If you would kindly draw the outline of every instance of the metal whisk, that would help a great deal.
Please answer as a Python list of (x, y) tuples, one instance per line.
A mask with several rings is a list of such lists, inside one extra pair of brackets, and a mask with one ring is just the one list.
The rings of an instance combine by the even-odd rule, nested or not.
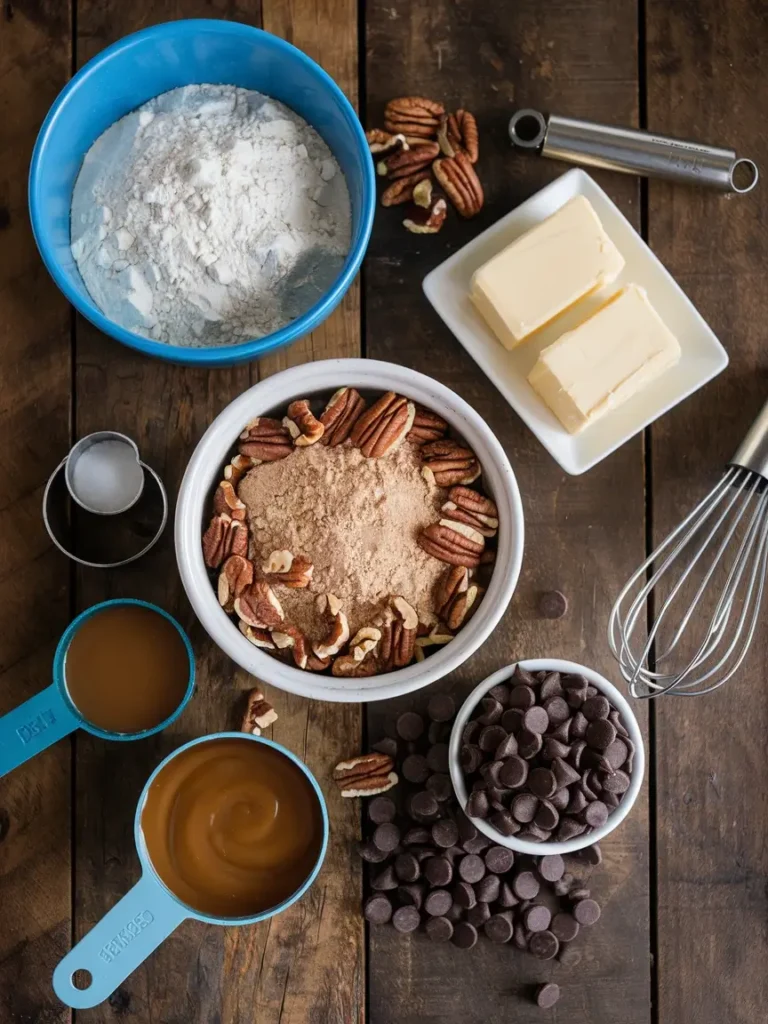
[[(608, 631), (610, 647), (634, 698), (648, 698), (670, 693), (688, 696), (705, 694), (717, 688), (734, 675), (745, 658), (756, 629), (765, 585), (768, 551), (768, 400), (716, 486), (707, 495), (634, 573), (621, 592), (611, 612)], [(721, 586), (711, 618), (707, 621), (708, 597)]]

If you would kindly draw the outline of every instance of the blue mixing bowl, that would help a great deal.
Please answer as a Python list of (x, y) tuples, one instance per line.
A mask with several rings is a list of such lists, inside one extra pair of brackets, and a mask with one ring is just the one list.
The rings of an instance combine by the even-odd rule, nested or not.
[[(325, 319), (339, 303), (358, 270), (369, 240), (375, 207), (375, 175), (365, 136), (354, 110), (335, 82), (312, 60), (295, 47), (266, 32), (239, 23), (215, 20), (183, 20), (155, 26), (130, 35), (108, 48), (84, 66), (59, 95), (43, 123), (32, 156), (29, 186), (30, 216), (35, 239), (47, 269), (68, 300), (100, 330), (139, 352), (176, 362), (220, 367), (256, 359), (305, 335)], [(96, 307), (84, 285), (70, 250), (70, 209), (73, 187), (84, 157), (91, 145), (112, 123), (158, 94), (186, 85), (204, 83), (227, 84), (262, 92), (294, 109), (320, 133), (338, 161), (345, 176), (352, 204), (352, 235), (350, 251), (338, 277), (322, 299), (286, 327), (263, 338), (234, 345), (206, 348), (174, 346), (149, 340), (111, 321)]]

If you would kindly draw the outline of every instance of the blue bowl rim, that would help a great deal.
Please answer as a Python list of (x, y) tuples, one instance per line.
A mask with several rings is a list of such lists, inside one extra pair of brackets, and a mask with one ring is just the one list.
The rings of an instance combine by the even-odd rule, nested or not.
[[(212, 924), (228, 926), (237, 926), (254, 924), (282, 913), (301, 898), (314, 883), (324, 863), (329, 843), (330, 825), (326, 801), (317, 779), (312, 771), (301, 758), (285, 746), (266, 737), (242, 732), (223, 731), (197, 737), (184, 743), (165, 757), (152, 772), (146, 782), (138, 800), (134, 820), (134, 836), (136, 848), (143, 870), (176, 905), (183, 909), (186, 917)], [(150, 787), (164, 767), (178, 755), (199, 744), (223, 739), (233, 739), (257, 742), (274, 750), (295, 764), (303, 773), (309, 782), (319, 805), (323, 829), (322, 839), (316, 860), (310, 872), (298, 888), (281, 902), (254, 915), (241, 917), (221, 917), (196, 910), (185, 903), (169, 889), (157, 872), (151, 860), (144, 836), (141, 821)]]
[[(344, 296), (361, 265), (370, 238), (375, 210), (376, 192), (374, 169), (363, 127), (353, 107), (339, 86), (324, 69), (301, 50), (277, 36), (264, 30), (238, 22), (219, 19), (182, 19), (151, 26), (128, 35), (98, 53), (75, 74), (57, 96), (41, 126), (32, 152), (28, 185), (28, 203), (33, 236), (46, 268), (68, 301), (84, 316), (105, 334), (142, 353), (168, 361), (197, 365), (225, 365), (257, 359), (308, 334), (331, 313)], [(179, 346), (153, 341), (126, 329), (106, 317), (90, 299), (86, 300), (72, 288), (60, 268), (51, 245), (41, 229), (37, 198), (41, 160), (54, 124), (70, 95), (98, 68), (113, 55), (141, 43), (148, 38), (197, 33), (202, 31), (267, 38), (276, 49), (290, 53), (310, 68), (336, 100), (363, 153), (368, 157), (362, 161), (364, 169), (361, 220), (344, 267), (329, 291), (304, 314), (277, 332), (235, 345), (206, 348)]]

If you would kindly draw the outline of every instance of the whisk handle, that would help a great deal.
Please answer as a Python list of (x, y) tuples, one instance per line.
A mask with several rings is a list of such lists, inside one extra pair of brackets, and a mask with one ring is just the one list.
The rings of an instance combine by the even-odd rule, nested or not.
[(733, 457), (728, 464), (742, 467), (759, 474), (764, 478), (768, 480), (768, 400), (767, 400)]

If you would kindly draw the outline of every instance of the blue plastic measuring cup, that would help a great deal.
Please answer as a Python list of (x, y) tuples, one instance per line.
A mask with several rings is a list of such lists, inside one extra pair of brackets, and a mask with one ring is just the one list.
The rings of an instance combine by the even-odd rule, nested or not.
[[(0, 778), (65, 736), (80, 728), (104, 739), (122, 741), (141, 739), (161, 731), (177, 718), (192, 696), (195, 678), (195, 662), (191, 644), (183, 629), (175, 619), (162, 609), (152, 604), (137, 599), (117, 599), (96, 604), (84, 611), (69, 625), (59, 641), (53, 662), (53, 682), (46, 688), (4, 716), (0, 718)], [(66, 655), (73, 637), (82, 624), (92, 616), (107, 608), (120, 605), (136, 605), (158, 613), (174, 625), (184, 642), (189, 660), (189, 682), (183, 698), (176, 710), (160, 724), (150, 729), (133, 733), (120, 733), (103, 730), (92, 724), (81, 714), (71, 699), (66, 686), (65, 671)]]
[[(184, 920), (190, 918), (213, 924), (234, 926), (253, 924), (278, 914), (302, 897), (314, 881), (322, 865), (327, 849), (329, 826), (325, 801), (316, 779), (302, 761), (287, 749), (265, 738), (238, 732), (221, 732), (190, 741), (165, 758), (150, 776), (138, 801), (134, 829), (136, 847), (143, 871), (139, 881), (61, 961), (54, 970), (53, 986), (57, 996), (68, 1006), (79, 1009), (92, 1007), (105, 1000), (164, 940)], [(169, 890), (156, 873), (149, 856), (141, 824), (141, 819), (149, 790), (156, 777), (171, 760), (192, 747), (224, 738), (265, 744), (287, 757), (301, 769), (311, 784), (321, 811), (323, 836), (315, 864), (306, 879), (292, 895), (279, 904), (251, 917), (221, 918), (198, 912), (181, 901)], [(74, 972), (87, 970), (92, 977), (88, 987), (77, 987), (73, 982)]]

